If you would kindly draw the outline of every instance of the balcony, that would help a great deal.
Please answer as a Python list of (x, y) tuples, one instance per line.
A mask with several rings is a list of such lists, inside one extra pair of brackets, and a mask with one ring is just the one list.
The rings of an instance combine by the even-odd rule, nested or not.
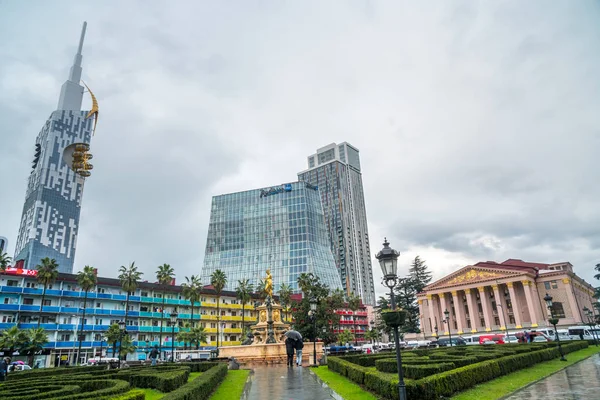
[(19, 311), (19, 305), (17, 304), (0, 304), (0, 311)]

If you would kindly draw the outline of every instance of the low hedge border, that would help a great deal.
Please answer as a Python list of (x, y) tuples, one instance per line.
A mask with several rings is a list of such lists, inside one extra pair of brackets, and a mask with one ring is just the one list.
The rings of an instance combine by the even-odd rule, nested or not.
[(227, 365), (223, 363), (213, 363), (213, 367), (205, 371), (199, 376), (192, 381), (165, 395), (161, 400), (205, 400), (209, 398), (212, 393), (221, 383), (227, 374)]
[[(441, 397), (449, 397), (455, 393), (472, 387), (479, 383), (491, 380), (503, 375), (525, 368), (538, 363), (558, 358), (560, 355), (556, 347), (543, 345), (543, 347), (529, 351), (497, 358), (457, 368), (415, 380), (409, 379), (405, 381), (407, 393), (407, 397), (423, 400), (437, 400)], [(397, 399), (398, 393), (398, 379), (395, 374), (385, 373), (369, 368), (362, 367), (337, 357), (328, 357), (328, 365), (331, 370), (349, 378), (359, 384), (363, 384), (369, 389), (385, 399)], [(585, 340), (566, 344), (562, 346), (564, 352), (568, 353), (588, 347), (588, 343)]]

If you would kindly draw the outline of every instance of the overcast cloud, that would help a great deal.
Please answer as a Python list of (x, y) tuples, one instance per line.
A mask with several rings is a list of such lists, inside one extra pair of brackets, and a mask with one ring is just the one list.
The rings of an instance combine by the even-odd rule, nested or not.
[[(95, 168), (85, 187), (75, 270), (87, 264), (98, 267), (102, 275), (114, 276), (119, 266), (135, 260), (150, 281), (158, 264), (169, 263), (177, 270), (178, 281), (201, 270), (212, 195), (291, 182), (306, 165), (306, 156), (328, 143), (347, 141), (360, 149), (373, 256), (386, 236), (401, 254), (401, 273), (417, 253), (425, 259), (437, 278), (471, 262), (516, 258), (537, 262), (572, 261), (578, 274), (595, 285), (593, 265), (600, 262), (600, 175), (597, 155), (600, 149), (600, 5), (595, 1), (414, 2), (380, 1), (138, 1), (116, 2), (0, 0), (0, 173), (2, 177), (0, 236), (9, 237), (9, 255), (13, 254), (36, 135), (54, 108), (75, 52), (83, 19), (88, 21), (82, 76), (98, 97), (101, 115), (92, 145)], [(374, 262), (376, 282), (380, 282), (380, 269)]]

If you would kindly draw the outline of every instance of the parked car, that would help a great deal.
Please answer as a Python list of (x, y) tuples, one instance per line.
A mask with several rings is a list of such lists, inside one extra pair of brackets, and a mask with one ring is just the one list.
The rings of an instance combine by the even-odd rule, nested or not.
[(510, 335), (506, 337), (505, 338), (505, 343), (519, 343), (519, 339), (514, 335)]
[(467, 344), (465, 340), (461, 338), (453, 338), (450, 342), (450, 338), (441, 338), (436, 342), (440, 347), (447, 346), (456, 346), (465, 345)]
[(479, 345), (479, 336), (466, 336), (468, 337), (463, 337), (466, 343), (466, 345)]
[(8, 372), (14, 372), (30, 370), (33, 369), (28, 365), (10, 365), (8, 368)]
[(480, 343), (483, 345), (495, 345), (496, 343), (496, 342), (490, 339), (484, 339), (482, 342), (480, 339)]
[(490, 341), (490, 340), (496, 343), (497, 344), (504, 344), (505, 335), (495, 334), (490, 334), (488, 335), (481, 335), (479, 338), (479, 343), (482, 344), (487, 344), (483, 342)]
[(533, 342), (536, 343), (543, 342), (541, 343), (546, 343), (550, 340), (548, 338), (542, 335), (537, 335), (539, 336), (535, 336)]

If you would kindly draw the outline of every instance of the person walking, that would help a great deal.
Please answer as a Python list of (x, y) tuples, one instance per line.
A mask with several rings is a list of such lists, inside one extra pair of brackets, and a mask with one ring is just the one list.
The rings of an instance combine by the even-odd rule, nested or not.
[(303, 341), (301, 338), (300, 340), (296, 340), (295, 347), (297, 357), (296, 358), (296, 365), (298, 366), (302, 366), (302, 350), (304, 346)]
[(10, 363), (10, 357), (6, 357), (0, 360), (0, 381), (5, 381), (7, 377), (8, 371), (8, 367)]
[(295, 344), (295, 340), (288, 337), (285, 341), (287, 358), (287, 366), (292, 368), (293, 364), (293, 360)]
[(155, 345), (150, 354), (151, 364), (151, 366), (156, 366), (157, 364), (157, 359), (159, 355), (158, 345)]

